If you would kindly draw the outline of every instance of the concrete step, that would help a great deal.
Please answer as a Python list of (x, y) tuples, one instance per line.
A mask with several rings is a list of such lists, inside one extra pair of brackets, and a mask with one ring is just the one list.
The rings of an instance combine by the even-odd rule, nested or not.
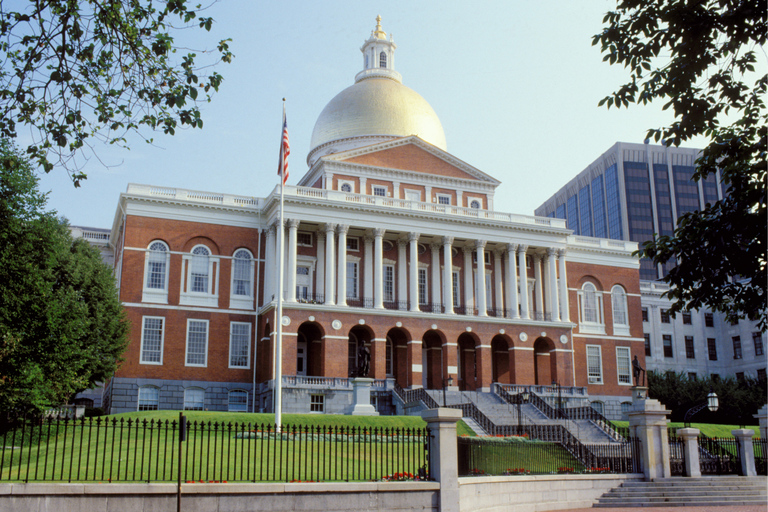
[(471, 429), (479, 436), (485, 436), (489, 434), (473, 419), (469, 417), (463, 417), (462, 419), (467, 425)]

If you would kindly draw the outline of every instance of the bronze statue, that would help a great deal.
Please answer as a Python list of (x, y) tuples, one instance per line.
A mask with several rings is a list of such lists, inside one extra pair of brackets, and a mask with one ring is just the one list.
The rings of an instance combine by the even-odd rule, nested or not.
[(633, 371), (633, 375), (635, 382), (635, 386), (639, 386), (639, 379), (641, 372), (643, 376), (643, 382), (642, 386), (645, 386), (645, 370), (640, 365), (638, 360), (637, 355), (635, 355), (632, 363)]
[(371, 354), (368, 348), (364, 343), (360, 343), (358, 350), (358, 362), (357, 377), (367, 377), (369, 373), (370, 369), (370, 364)]

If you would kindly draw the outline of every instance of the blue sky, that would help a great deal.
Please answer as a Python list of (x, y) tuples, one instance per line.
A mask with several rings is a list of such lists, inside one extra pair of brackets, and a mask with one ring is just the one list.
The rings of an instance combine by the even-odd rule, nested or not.
[(627, 78), (624, 69), (604, 63), (598, 47), (591, 46), (591, 36), (601, 30), (603, 14), (615, 6), (614, 1), (401, 1), (379, 2), (222, 0), (207, 11), (217, 21), (210, 35), (188, 30), (181, 35), (191, 47), (212, 47), (219, 38), (232, 38), (233, 63), (217, 66), (225, 81), (211, 103), (203, 105), (204, 130), (179, 130), (174, 137), (154, 133), (154, 146), (135, 138), (130, 152), (97, 146), (100, 161), (93, 157), (84, 168), (89, 178), (76, 190), (60, 168), (41, 178), (41, 190), (51, 191), (49, 205), (75, 225), (111, 228), (120, 193), (131, 183), (135, 183), (257, 196), (267, 195), (278, 182), (276, 174), (283, 97), (287, 98), (288, 122), (292, 150), (289, 184), (295, 184), (305, 171), (311, 133), (319, 113), (336, 94), (353, 83), (355, 74), (363, 68), (361, 46), (375, 25), (375, 16), (381, 14), (383, 29), (397, 42), (396, 69), (403, 75), (403, 83), (425, 97), (441, 119), (450, 153), (503, 182), (494, 199), (497, 210), (532, 215), (535, 208), (617, 141), (642, 142), (647, 128), (661, 126), (672, 118), (658, 106), (613, 110), (597, 107), (597, 102)]

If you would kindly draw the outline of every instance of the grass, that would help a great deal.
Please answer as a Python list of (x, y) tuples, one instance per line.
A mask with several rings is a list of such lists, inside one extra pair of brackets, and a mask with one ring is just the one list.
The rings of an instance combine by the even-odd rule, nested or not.
[(587, 469), (563, 447), (555, 443), (511, 438), (486, 438), (480, 439), (462, 438), (459, 442), (459, 451), (460, 475), (513, 475), (536, 474), (565, 473), (581, 473)]
[[(732, 438), (733, 436), (731, 430), (743, 428), (737, 425), (708, 424), (702, 423), (692, 423), (691, 426), (700, 430), (702, 434), (706, 435), (707, 437), (728, 438)], [(612, 423), (618, 427), (624, 428), (628, 428), (629, 424), (629, 421), (613, 421)], [(679, 422), (672, 422), (668, 426), (673, 429), (683, 428), (685, 423)], [(760, 437), (759, 426), (747, 426), (746, 428), (754, 430), (756, 437)]]

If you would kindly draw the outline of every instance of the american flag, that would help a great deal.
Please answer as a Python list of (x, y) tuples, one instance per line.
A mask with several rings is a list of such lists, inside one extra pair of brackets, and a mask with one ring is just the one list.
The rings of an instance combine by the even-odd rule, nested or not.
[(284, 110), (283, 115), (283, 126), (280, 151), (280, 158), (277, 176), (282, 176), (283, 185), (285, 184), (289, 176), (288, 165), (288, 158), (290, 151), (289, 141), (287, 127), (287, 118)]

